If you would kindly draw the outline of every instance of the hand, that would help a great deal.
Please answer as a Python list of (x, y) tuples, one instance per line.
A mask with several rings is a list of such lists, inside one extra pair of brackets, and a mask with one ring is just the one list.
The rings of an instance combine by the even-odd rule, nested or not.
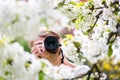
[(43, 54), (45, 50), (43, 42), (44, 41), (38, 40), (34, 42), (33, 45), (31, 52), (37, 56), (38, 57), (45, 57), (45, 55)]

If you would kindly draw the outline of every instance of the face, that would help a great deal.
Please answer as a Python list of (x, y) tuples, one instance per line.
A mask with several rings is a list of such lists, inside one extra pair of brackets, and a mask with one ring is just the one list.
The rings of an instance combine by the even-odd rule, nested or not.
[[(45, 38), (41, 37), (39, 37), (39, 38), (34, 41), (33, 40), (32, 48), (31, 52), (37, 56), (39, 58), (46, 58), (46, 59), (50, 56), (48, 55), (52, 55), (52, 54), (46, 51), (44, 46), (44, 42)], [(59, 47), (57, 53), (61, 50), (60, 49)], [(55, 55), (57, 55), (56, 53)]]

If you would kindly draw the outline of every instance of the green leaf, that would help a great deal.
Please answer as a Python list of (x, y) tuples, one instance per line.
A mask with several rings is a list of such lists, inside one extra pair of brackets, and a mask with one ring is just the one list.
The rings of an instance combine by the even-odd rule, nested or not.
[(64, 5), (65, 1), (66, 0), (62, 0), (64, 1), (59, 2), (57, 8), (56, 6), (57, 9), (63, 7), (65, 4)]
[(108, 52), (107, 56), (108, 54), (109, 58), (112, 54), (113, 53), (112, 44), (109, 44)]
[(76, 2), (72, 1), (70, 1), (69, 4), (76, 5)]
[(47, 19), (45, 18), (41, 18), (40, 21), (42, 23), (46, 26), (47, 29), (49, 26), (47, 22)]
[(105, 4), (106, 2), (106, 0), (102, 0), (102, 4)]
[(89, 0), (89, 3), (87, 7), (88, 8), (93, 10), (94, 8), (93, 1), (91, 0)]
[(8, 80), (4, 78), (5, 77), (0, 76), (0, 80)]
[(75, 20), (75, 28), (78, 29), (79, 28), (79, 24), (84, 20), (84, 16), (81, 14), (79, 14), (78, 17), (79, 18)]
[(25, 63), (25, 67), (28, 68), (29, 68), (31, 63), (33, 62), (29, 61), (28, 61)]
[(58, 5), (59, 7), (63, 7), (64, 3), (62, 2), (61, 1)]
[(71, 34), (67, 34), (64, 36), (68, 39), (72, 39), (73, 37), (73, 35)]
[(43, 62), (41, 64), (42, 69), (43, 68), (47, 65)]
[(22, 46), (23, 46), (24, 50), (28, 52), (32, 51), (31, 50), (29, 45), (28, 44), (28, 43), (24, 38), (20, 37), (18, 38), (17, 38), (10, 42), (12, 43), (17, 42)]
[(3, 67), (9, 64), (10, 65), (12, 65), (13, 61), (13, 59), (9, 58), (5, 60), (2, 64)]
[(88, 35), (89, 33), (87, 31), (82, 33), (85, 35)]
[(39, 74), (39, 80), (44, 80), (44, 79), (45, 73), (44, 75), (43, 71), (40, 71)]
[(82, 45), (78, 42), (76, 42), (74, 41), (73, 43), (76, 48), (80, 48), (81, 46)]
[(78, 29), (79, 27), (79, 20), (77, 20), (79, 19), (75, 20), (75, 28)]
[(84, 6), (84, 2), (79, 2), (76, 6), (76, 8), (78, 8), (82, 6)]
[(111, 32), (111, 30), (107, 29), (106, 28), (106, 32)]
[(9, 71), (5, 71), (4, 74), (5, 76), (6, 74), (6, 76), (10, 74), (10, 72)]
[(16, 13), (15, 18), (12, 22), (13, 25), (14, 23), (19, 21), (19, 15), (17, 14)]

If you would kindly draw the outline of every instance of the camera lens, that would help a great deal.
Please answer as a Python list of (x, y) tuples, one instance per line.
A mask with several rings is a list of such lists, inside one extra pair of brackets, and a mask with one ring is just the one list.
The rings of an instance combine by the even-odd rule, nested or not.
[(57, 51), (59, 44), (58, 39), (53, 36), (49, 36), (47, 37), (46, 37), (44, 41), (45, 49), (49, 52), (53, 54), (55, 54)]

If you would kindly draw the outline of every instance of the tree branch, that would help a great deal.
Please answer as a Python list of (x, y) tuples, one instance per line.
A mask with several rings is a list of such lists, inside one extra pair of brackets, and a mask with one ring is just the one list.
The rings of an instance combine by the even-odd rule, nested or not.
[(90, 29), (87, 30), (88, 33), (92, 31), (96, 24), (100, 16), (103, 12), (103, 10), (99, 11), (99, 12), (96, 16), (96, 20), (93, 25), (92, 25)]
[[(96, 69), (96, 71), (98, 72), (98, 74), (99, 75), (98, 77), (97, 80), (100, 80), (100, 77), (101, 77), (101, 71), (99, 69), (97, 65), (97, 63), (93, 64), (93, 66), (91, 68), (87, 73), (78, 76), (70, 79), (63, 79), (63, 80), (75, 80), (76, 79), (82, 78), (82, 77), (87, 76), (87, 79), (86, 80), (90, 80), (90, 77), (91, 75), (94, 72), (94, 69)], [(87, 75), (88, 75), (88, 76)]]

